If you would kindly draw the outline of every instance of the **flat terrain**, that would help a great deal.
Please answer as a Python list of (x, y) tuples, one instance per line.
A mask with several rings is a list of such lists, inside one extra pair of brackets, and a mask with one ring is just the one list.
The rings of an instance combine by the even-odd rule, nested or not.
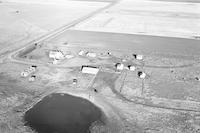
[(47, 3), (36, 1), (32, 2), (28, 1), (16, 1), (12, 2), (4, 2), (0, 3), (0, 16), (2, 16), (0, 23), (0, 53), (4, 53), (18, 46), (18, 48), (35, 39), (65, 25), (71, 24), (76, 20), (81, 18), (98, 9), (104, 7), (108, 3), (100, 2), (92, 2), (70, 1), (66, 1), (63, 3), (51, 3)]
[(61, 35), (47, 42), (54, 44), (56, 43), (59, 44), (69, 43), (71, 45), (80, 45), (84, 47), (92, 47), (99, 48), (107, 50), (111, 49), (128, 51), (130, 52), (130, 54), (135, 52), (139, 52), (143, 54), (147, 53), (150, 54), (167, 54), (186, 56), (199, 56), (200, 45), (199, 44), (200, 40), (189, 39), (185, 39), (169, 37), (168, 37), (146, 36), (134, 34), (128, 34), (101, 32), (80, 31), (78, 30), (68, 30)]
[[(30, 127), (25, 125), (24, 114), (45, 97), (55, 93), (63, 94), (64, 93), (80, 97), (90, 101), (102, 110), (105, 115), (105, 120), (103, 125), (97, 124), (91, 129), (91, 133), (200, 133), (200, 53), (199, 26), (200, 11), (198, 2), (192, 1), (177, 0), (173, 2), (152, 0), (123, 0), (119, 1), (103, 0), (97, 0), (93, 1), (89, 0), (61, 0), (57, 1), (51, 0), (38, 0), (34, 1), (28, 0), (4, 0), (0, 5), (0, 15), (4, 17), (0, 22), (0, 53), (9, 52), (3, 57), (0, 56), (0, 133), (36, 133)], [(90, 65), (99, 69), (97, 74), (82, 73), (81, 69), (82, 65)], [(62, 59), (56, 60), (49, 57), (49, 53), (53, 50), (58, 50), (63, 55)], [(33, 65), (37, 65), (37, 69), (26, 77), (21, 76), (21, 72)], [(123, 70), (117, 70), (116, 63), (121, 63), (125, 66)], [(134, 54), (140, 54), (144, 57), (141, 61), (135, 58)], [(141, 78), (138, 72), (144, 72), (147, 77)], [(129, 64), (137, 68), (133, 71), (128, 69)], [(41, 39), (34, 39), (51, 33), (54, 35), (50, 36), (45, 36)], [(88, 56), (92, 52), (95, 56)], [(31, 76), (37, 77), (33, 81)], [(67, 25), (66, 28), (62, 29), (63, 25)], [(78, 52), (84, 51), (82, 55)], [(61, 32), (57, 29), (62, 28)]]
[[(36, 64), (39, 66), (46, 66), (38, 74), (40, 75), (41, 81), (48, 79), (50, 84), (54, 83), (59, 89), (51, 90), (54, 92), (65, 92), (69, 93), (73, 88), (73, 95), (80, 95), (98, 105), (106, 112), (111, 110), (115, 113), (107, 115), (111, 121), (108, 122), (106, 126), (108, 128), (113, 132), (128, 132), (132, 133), (134, 130), (136, 133), (145, 132), (156, 132), (158, 133), (167, 132), (171, 133), (176, 132), (186, 133), (190, 132), (194, 133), (199, 130), (199, 124), (198, 126), (200, 103), (199, 94), (200, 92), (199, 87), (200, 83), (197, 78), (198, 78), (200, 73), (199, 64), (199, 41), (190, 39), (151, 36), (111, 33), (94, 32), (84, 31), (69, 30), (52, 39), (47, 40), (44, 42), (37, 48), (29, 53), (25, 52), (26, 57), (22, 59), (18, 58), (13, 60), (14, 62), (23, 64), (27, 62)], [(55, 65), (51, 64), (51, 60), (48, 56), (48, 51), (53, 50), (54, 49), (60, 49), (65, 53), (69, 53), (73, 55), (73, 58), (62, 60), (59, 64)], [(87, 65), (100, 66), (101, 70), (97, 75), (81, 74), (80, 69), (81, 65)], [(126, 69), (117, 72), (114, 65), (119, 62), (121, 62), (126, 66), (130, 64), (136, 66), (136, 70), (132, 72)], [(80, 50), (95, 52), (98, 56), (94, 58), (84, 56), (86, 55), (80, 56), (78, 54)], [(133, 53), (144, 54), (144, 60), (140, 61), (136, 61), (132, 55)], [(145, 80), (138, 78), (137, 73), (139, 71), (145, 71), (148, 75)], [(48, 67), (57, 69), (57, 73), (51, 74), (46, 72)], [(79, 83), (75, 87), (72, 83), (73, 78), (78, 79)], [(120, 129), (112, 129), (109, 125), (115, 126), (119, 125)], [(135, 118), (138, 112), (142, 112), (138, 117), (136, 121)], [(112, 56), (105, 55), (108, 51), (112, 53)], [(65, 71), (66, 67), (72, 69), (70, 72)], [(156, 113), (152, 115), (153, 112), (158, 111), (163, 110), (158, 114)], [(95, 94), (92, 93), (94, 89), (98, 92)], [(114, 124), (113, 119), (118, 119)], [(83, 94), (79, 94), (79, 90), (83, 92)], [(151, 113), (146, 117), (145, 113)], [(187, 119), (180, 123), (181, 119)], [(160, 121), (164, 117), (165, 121)], [(153, 118), (154, 122), (152, 124), (151, 122)], [(167, 117), (171, 120), (166, 120)], [(112, 107), (110, 109), (107, 106)]]
[(200, 1), (198, 0), (150, 0), (153, 1), (157, 1), (170, 2), (178, 2), (191, 3), (200, 3)]
[(141, 34), (161, 36), (181, 37), (184, 38), (194, 38), (200, 35), (200, 3), (194, 1), (193, 3), (188, 2), (184, 2), (174, 1), (173, 2), (158, 0), (155, 1), (145, 0), (140, 1), (136, 0), (122, 0), (118, 4), (107, 10), (99, 14), (95, 17), (84, 22), (74, 28), (78, 30), (96, 31), (107, 32), (113, 32), (133, 34)]

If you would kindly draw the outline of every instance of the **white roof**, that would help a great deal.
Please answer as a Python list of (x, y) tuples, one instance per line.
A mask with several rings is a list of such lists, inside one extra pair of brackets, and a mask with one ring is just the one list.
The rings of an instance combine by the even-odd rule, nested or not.
[(142, 60), (143, 59), (143, 55), (136, 55), (136, 59), (138, 60)]
[(130, 71), (135, 71), (136, 67), (132, 65), (131, 65), (129, 66), (128, 67)]
[(26, 77), (31, 73), (23, 71), (22, 73), (21, 71), (21, 75), (22, 77)]
[(118, 63), (117, 62), (116, 67), (118, 70), (123, 70), (124, 68), (124, 64), (120, 63)]
[(58, 60), (54, 59), (52, 63), (53, 64), (58, 64)]
[(29, 81), (35, 81), (36, 77), (31, 76), (29, 79)]
[(89, 57), (93, 57), (93, 58), (97, 56), (97, 54), (93, 52), (88, 52), (86, 55)]
[(64, 58), (70, 59), (74, 57), (74, 55), (69, 54), (64, 56), (66, 57)]
[(81, 69), (82, 73), (93, 74), (97, 74), (99, 72), (99, 68), (94, 67), (90, 66), (82, 66), (82, 71)]
[(62, 59), (64, 58), (64, 56), (62, 52), (57, 50), (52, 50), (54, 51), (50, 51), (49, 54), (49, 58)]
[(146, 77), (146, 73), (143, 72), (138, 76), (142, 79), (144, 79)]
[(78, 55), (79, 54), (81, 56), (85, 54), (85, 53), (83, 50), (79, 51)]

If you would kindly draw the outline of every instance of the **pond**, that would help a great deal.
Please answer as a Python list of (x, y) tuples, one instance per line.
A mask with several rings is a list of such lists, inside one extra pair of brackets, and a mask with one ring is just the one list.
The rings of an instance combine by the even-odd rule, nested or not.
[(54, 93), (44, 98), (39, 102), (32, 108), (25, 113), (24, 119), (26, 123), (25, 124), (25, 125), (30, 127), (38, 133), (89, 133), (89, 129), (93, 122), (102, 121), (102, 111), (97, 107), (89, 101), (85, 99), (66, 94), (56, 93)]

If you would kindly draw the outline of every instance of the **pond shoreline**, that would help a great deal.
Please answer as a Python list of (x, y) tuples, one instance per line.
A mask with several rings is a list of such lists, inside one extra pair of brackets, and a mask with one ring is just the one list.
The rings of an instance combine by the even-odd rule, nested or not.
[(99, 125), (99, 123), (104, 124), (102, 118), (103, 113), (102, 110), (89, 101), (80, 97), (78, 97), (71, 95), (63, 93), (54, 93), (45, 97), (39, 102), (26, 112), (24, 116), (24, 120), (26, 121), (25, 125), (31, 127), (31, 128), (39, 133), (52, 133), (57, 132), (61, 133), (66, 132), (72, 132), (77, 133), (81, 132), (86, 133), (90, 130), (91, 126), (96, 126), (96, 124)]

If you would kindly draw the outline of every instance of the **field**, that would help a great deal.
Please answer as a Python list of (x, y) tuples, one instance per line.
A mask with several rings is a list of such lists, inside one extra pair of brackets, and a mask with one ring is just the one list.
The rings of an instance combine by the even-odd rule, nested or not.
[(162, 36), (178, 37), (185, 38), (197, 38), (200, 34), (200, 4), (195, 2), (191, 3), (175, 1), (171, 2), (164, 2), (161, 0), (152, 1), (148, 0), (144, 0), (140, 1), (136, 0), (123, 0), (113, 7), (99, 14), (95, 17), (84, 22), (83, 22), (72, 29), (94, 31), (122, 33), (135, 34), (140, 34)]
[(133, 34), (113, 33), (106, 32), (102, 32), (75, 30), (69, 30), (49, 41), (47, 41), (47, 43), (63, 45), (66, 43), (68, 43), (73, 46), (77, 46), (92, 47), (103, 49), (105, 51), (110, 49), (120, 51), (129, 51), (131, 55), (134, 51), (135, 53), (148, 54), (159, 54), (168, 56), (172, 55), (186, 57), (190, 57), (199, 56), (200, 45), (198, 40), (180, 38), (168, 37), (146, 36)]
[[(90, 101), (102, 110), (105, 115), (103, 125), (97, 125), (92, 128), (91, 133), (200, 133), (200, 51), (200, 42), (199, 38), (200, 32), (200, 3), (194, 0), (176, 0), (172, 2), (171, 0), (123, 0), (119, 1), (115, 0), (37, 0), (1, 0), (0, 5), (0, 15), (3, 19), (0, 20), (0, 133), (35, 133), (36, 131), (25, 125), (24, 114), (31, 108), (45, 97), (50, 96), (54, 93), (60, 93), (61, 97), (65, 93), (83, 98)], [(97, 74), (92, 74), (83, 72), (82, 67), (88, 65), (99, 70)], [(63, 27), (68, 27), (52, 37), (45, 37), (45, 39), (35, 39), (55, 31)], [(30, 73), (26, 78), (20, 75), (32, 65), (36, 66), (35, 72)], [(50, 58), (49, 54), (52, 50), (62, 54), (64, 58), (56, 59)], [(124, 66), (123, 70), (119, 70), (115, 65), (121, 62)], [(134, 57), (139, 54), (143, 55), (143, 59), (139, 60)], [(136, 70), (129, 70), (129, 65), (135, 66)], [(146, 77), (142, 78), (139, 74), (141, 72), (145, 73)], [(85, 51), (83, 55), (78, 54), (81, 50)], [(96, 55), (93, 57), (88, 55), (90, 52)]]
[(1, 50), (0, 53), (4, 53), (13, 49), (17, 47), (18, 48), (31, 41), (56, 29), (69, 24), (79, 19), (100, 8), (104, 7), (108, 3), (100, 2), (90, 2), (70, 1), (66, 1), (63, 3), (59, 3), (55, 4), (50, 2), (51, 3), (40, 2), (34, 1), (33, 3), (29, 1), (21, 1), (7, 2), (8, 1), (0, 3), (0, 14), (2, 17), (0, 21), (0, 46)]

